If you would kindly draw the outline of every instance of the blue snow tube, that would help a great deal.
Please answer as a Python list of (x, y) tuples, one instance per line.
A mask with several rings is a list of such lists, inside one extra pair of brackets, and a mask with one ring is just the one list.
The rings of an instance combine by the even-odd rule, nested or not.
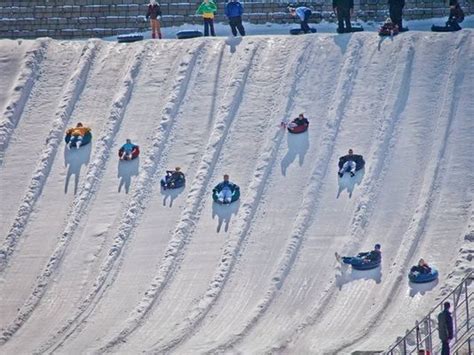
[[(82, 142), (80, 146), (83, 146), (88, 144), (91, 142), (92, 136), (91, 132), (87, 132), (84, 136), (82, 140)], [(77, 140), (77, 136), (72, 136), (71, 134), (67, 134), (65, 137), (65, 141), (67, 145), (71, 140), (71, 144), (74, 145)]]
[(368, 270), (376, 268), (380, 266), (381, 264), (381, 260), (365, 262), (363, 262), (362, 259), (360, 263), (354, 263), (352, 264), (352, 268), (358, 270)]
[(188, 39), (192, 38), (201, 37), (203, 36), (203, 33), (201, 31), (197, 30), (183, 30), (176, 33), (176, 37), (179, 39)]
[(427, 273), (414, 272), (410, 272), (408, 276), (410, 282), (415, 283), (426, 283), (434, 281), (438, 278), (439, 274), (437, 270), (436, 269), (432, 267), (431, 272)]
[(120, 43), (128, 43), (133, 42), (140, 41), (144, 39), (144, 37), (142, 34), (134, 33), (132, 34), (125, 34), (117, 36), (117, 41)]
[[(236, 201), (240, 198), (240, 188), (236, 185), (234, 185), (235, 187), (232, 191), (231, 203), (235, 202)], [(212, 197), (215, 203), (223, 204), (219, 201), (218, 197), (218, 195), (222, 190), (222, 188), (218, 188), (216, 184), (216, 187), (214, 187)]]

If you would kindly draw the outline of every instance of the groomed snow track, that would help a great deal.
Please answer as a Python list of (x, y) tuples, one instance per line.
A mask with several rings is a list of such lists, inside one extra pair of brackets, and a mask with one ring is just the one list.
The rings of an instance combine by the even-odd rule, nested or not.
[[(0, 352), (4, 354), (33, 353), (322, 353), (350, 353), (357, 350), (384, 350), (431, 307), (472, 265), (472, 214), (474, 207), (474, 120), (474, 31), (466, 30), (450, 34), (411, 32), (382, 43), (374, 33), (338, 35), (322, 34), (303, 36), (250, 36), (238, 41), (215, 38), (156, 41), (122, 44), (99, 41), (0, 41), (0, 111)], [(376, 243), (382, 244), (383, 266), (375, 272), (352, 272), (335, 265), (334, 251), (350, 254), (371, 248)], [(439, 282), (419, 289), (408, 283), (406, 271), (422, 256), (440, 270)], [(229, 206), (217, 206), (211, 199), (212, 188), (226, 172), (241, 188), (241, 200)], [(92, 128), (93, 143), (76, 151), (64, 147), (63, 132), (79, 120)], [(366, 168), (353, 178), (337, 178), (337, 159), (350, 148), (365, 156)], [(159, 181), (165, 170), (179, 165), (188, 177), (185, 189), (161, 191)], [(294, 118), (302, 111), (311, 121), (307, 134), (291, 135), (279, 127), (281, 120)], [(142, 154), (135, 162), (118, 162), (116, 152), (128, 137), (140, 145)]]

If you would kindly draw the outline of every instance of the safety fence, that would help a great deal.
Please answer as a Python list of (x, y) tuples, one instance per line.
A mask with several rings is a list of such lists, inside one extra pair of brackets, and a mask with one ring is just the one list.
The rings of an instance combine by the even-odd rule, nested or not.
[(451, 343), (451, 354), (460, 355), (474, 354), (474, 272), (470, 271), (462, 282), (420, 321), (417, 322), (414, 328), (408, 331), (404, 337), (397, 339), (396, 343), (385, 353), (388, 355), (429, 354), (437, 354), (441, 353), (441, 341), (438, 336), (438, 314), (444, 310), (444, 302), (450, 301), (454, 327), (454, 338)]

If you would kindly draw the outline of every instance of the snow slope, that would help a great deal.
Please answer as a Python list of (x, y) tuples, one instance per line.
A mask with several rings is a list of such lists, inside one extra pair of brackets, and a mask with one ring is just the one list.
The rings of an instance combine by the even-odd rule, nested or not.
[[(473, 241), (465, 236), (473, 231), (474, 150), (474, 31), (469, 29), (454, 33), (407, 32), (392, 39), (381, 39), (372, 32), (343, 35), (321, 34), (302, 36), (255, 36), (242, 39), (206, 38), (182, 41), (168, 40), (121, 44), (96, 40), (82, 41), (0, 41), (0, 107), (2, 111), (0, 133), (0, 352), (8, 354), (40, 352), (189, 353), (349, 353), (356, 350), (384, 350), (420, 317), (472, 267)], [(359, 272), (343, 269), (335, 262), (334, 251), (352, 255), (377, 243), (382, 243), (383, 265), (375, 271)], [(407, 283), (407, 270), (422, 256), (440, 270), (440, 282), (419, 288)], [(241, 199), (228, 207), (213, 204), (210, 191), (226, 172), (241, 188)], [(93, 128), (93, 143), (78, 150), (68, 150), (63, 142), (64, 130), (80, 121)], [(337, 159), (350, 148), (363, 155), (368, 165), (354, 177), (337, 178)], [(185, 189), (160, 191), (159, 181), (165, 170), (179, 165), (188, 177)], [(279, 127), (280, 120), (293, 118), (302, 111), (311, 120), (310, 129), (303, 135), (290, 135)], [(117, 151), (128, 137), (141, 146), (142, 155), (132, 162), (118, 162)]]

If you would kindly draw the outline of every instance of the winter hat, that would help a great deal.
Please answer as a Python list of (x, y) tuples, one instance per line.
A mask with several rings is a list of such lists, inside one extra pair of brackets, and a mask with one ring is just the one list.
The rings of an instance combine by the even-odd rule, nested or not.
[(155, 0), (150, 0), (150, 5), (156, 5), (157, 3), (157, 1)]
[(390, 17), (388, 17), (385, 21), (385, 23), (392, 23), (392, 21)]

